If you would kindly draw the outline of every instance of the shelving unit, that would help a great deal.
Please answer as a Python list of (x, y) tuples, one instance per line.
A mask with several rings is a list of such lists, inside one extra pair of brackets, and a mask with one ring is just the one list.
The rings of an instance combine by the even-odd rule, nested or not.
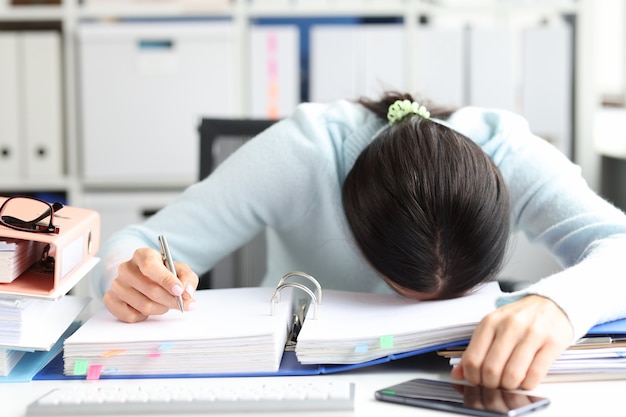
[[(161, 192), (170, 197), (184, 188), (190, 182), (120, 183), (91, 183), (84, 181), (81, 153), (84, 142), (81, 136), (82, 110), (80, 103), (80, 78), (77, 36), (79, 24), (89, 21), (146, 20), (152, 21), (178, 19), (228, 18), (234, 23), (236, 48), (234, 67), (238, 69), (234, 76), (240, 86), (238, 95), (233, 98), (237, 116), (247, 116), (247, 93), (250, 83), (247, 70), (250, 66), (248, 36), (253, 20), (265, 18), (347, 17), (354, 16), (365, 18), (399, 18), (403, 23), (406, 50), (416, 51), (419, 46), (415, 41), (420, 20), (426, 15), (431, 19), (481, 20), (485, 19), (508, 23), (525, 19), (550, 19), (563, 15), (571, 15), (576, 19), (574, 88), (575, 93), (573, 109), (573, 153), (575, 161), (582, 166), (584, 174), (592, 186), (596, 185), (597, 162), (593, 150), (591, 117), (582, 117), (593, 113), (597, 100), (592, 81), (593, 0), (533, 0), (523, 1), (487, 0), (483, 1), (433, 0), (233, 0), (221, 6), (201, 6), (212, 2), (193, 1), (128, 4), (112, 1), (107, 4), (85, 5), (78, 0), (64, 0), (59, 6), (10, 6), (8, 0), (0, 1), (0, 30), (17, 28), (24, 24), (46, 24), (60, 28), (62, 42), (64, 175), (60, 178), (46, 178), (11, 180), (0, 178), (0, 192), (37, 191), (57, 191), (66, 193), (68, 202), (75, 205), (84, 205), (89, 192), (134, 193), (138, 192), (155, 193)], [(408, 91), (416, 91), (415, 74), (420, 68), (416, 53), (407, 56), (404, 70)]]

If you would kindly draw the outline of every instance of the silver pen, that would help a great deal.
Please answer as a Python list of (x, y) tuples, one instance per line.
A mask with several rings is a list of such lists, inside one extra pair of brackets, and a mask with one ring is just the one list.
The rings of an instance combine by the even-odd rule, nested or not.
[[(158, 240), (164, 265), (165, 265), (174, 276), (177, 277), (177, 273), (175, 268), (174, 263), (166, 237), (163, 235), (159, 235)], [(184, 306), (182, 297), (182, 293), (181, 295), (176, 296), (176, 300), (181, 313), (184, 312)]]

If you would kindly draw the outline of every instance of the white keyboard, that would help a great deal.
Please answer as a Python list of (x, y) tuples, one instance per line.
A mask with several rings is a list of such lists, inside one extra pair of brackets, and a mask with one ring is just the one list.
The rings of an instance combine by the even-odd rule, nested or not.
[(254, 411), (267, 413), (287, 411), (352, 411), (354, 407), (354, 383), (335, 381), (320, 381), (261, 382), (254, 384), (219, 386), (186, 385), (182, 387), (169, 384), (138, 386), (80, 385), (72, 385), (52, 390), (29, 405), (27, 409), (27, 416), (68, 416), (173, 414), (171, 415), (220, 412), (245, 412)]

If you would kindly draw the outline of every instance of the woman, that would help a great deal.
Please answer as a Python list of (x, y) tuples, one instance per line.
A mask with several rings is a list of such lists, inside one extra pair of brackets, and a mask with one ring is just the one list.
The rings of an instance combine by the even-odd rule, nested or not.
[[(203, 181), (190, 187), (177, 199), (141, 225), (131, 226), (113, 236), (103, 249), (105, 271), (100, 283), (105, 305), (119, 319), (132, 323), (177, 307), (173, 295), (182, 295), (186, 309), (193, 309), (198, 275), (266, 228), (268, 243), (268, 270), (262, 285), (274, 285), (284, 273), (298, 269), (314, 275), (325, 288), (372, 292), (394, 291), (417, 300), (448, 298), (462, 295), (479, 283), (494, 279), (504, 262), (509, 232), (523, 230), (531, 240), (548, 247), (565, 269), (521, 291), (499, 299), (499, 307), (480, 322), (453, 376), (490, 387), (531, 389), (541, 381), (554, 358), (596, 323), (626, 316), (626, 305), (620, 298), (626, 289), (621, 258), (626, 246), (626, 215), (590, 191), (577, 168), (546, 142), (532, 135), (524, 119), (508, 112), (468, 107), (449, 113), (432, 109), (432, 114), (407, 94), (387, 93), (380, 101), (338, 102), (331, 104), (301, 104), (293, 114), (248, 142)], [(166, 234), (177, 262), (178, 278), (167, 272), (157, 248), (157, 235)]]

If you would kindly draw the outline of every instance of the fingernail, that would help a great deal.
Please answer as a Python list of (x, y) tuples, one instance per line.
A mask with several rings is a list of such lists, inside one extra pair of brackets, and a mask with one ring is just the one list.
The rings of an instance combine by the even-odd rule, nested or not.
[(194, 292), (195, 292), (195, 288), (189, 284), (187, 284), (185, 288), (185, 290), (188, 294), (193, 296)]
[(187, 310), (190, 311), (195, 310), (196, 308), (196, 303), (197, 302), (194, 301), (190, 302), (187, 306)]
[(183, 289), (181, 285), (177, 284), (176, 284), (171, 287), (171, 293), (176, 296), (178, 296), (182, 294), (183, 293)]

